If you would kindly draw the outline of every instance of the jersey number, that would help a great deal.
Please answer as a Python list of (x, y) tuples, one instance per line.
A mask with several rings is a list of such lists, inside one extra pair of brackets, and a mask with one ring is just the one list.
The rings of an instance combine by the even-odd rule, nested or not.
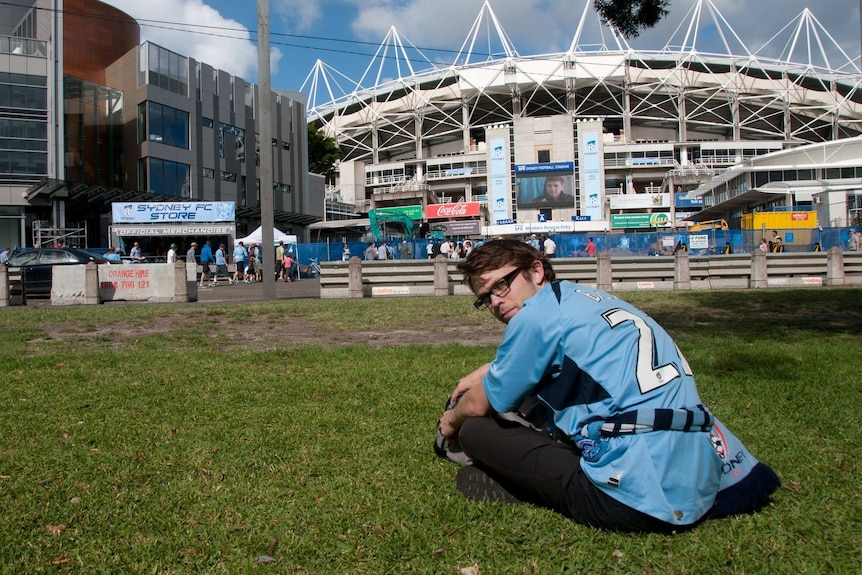
[[(612, 329), (630, 320), (639, 331), (636, 369), (636, 375), (641, 394), (647, 393), (665, 385), (675, 378), (680, 376), (678, 369), (671, 362), (662, 366), (654, 367), (654, 340), (652, 330), (643, 318), (623, 309), (615, 309), (602, 314)], [(681, 361), (683, 369), (686, 375), (692, 375), (691, 369), (682, 354), (677, 347), (677, 352)]]

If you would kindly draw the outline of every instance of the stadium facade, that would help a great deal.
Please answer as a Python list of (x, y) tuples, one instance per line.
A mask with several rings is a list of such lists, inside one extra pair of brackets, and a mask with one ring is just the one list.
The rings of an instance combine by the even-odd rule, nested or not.
[[(428, 220), (428, 207), (460, 202), (478, 205), (483, 234), (617, 230), (684, 225), (685, 220), (724, 218), (737, 226), (743, 213), (758, 210), (815, 210), (820, 192), (830, 191), (829, 210), (821, 225), (848, 225), (862, 198), (862, 162), (858, 156), (819, 154), (820, 162), (803, 173), (785, 165), (779, 169), (757, 168), (760, 159), (800, 146), (830, 146), (862, 136), (862, 83), (858, 61), (848, 56), (807, 8), (758, 51), (750, 51), (710, 0), (698, 0), (664, 47), (654, 50), (635, 49), (612, 29), (602, 28), (589, 0), (580, 0), (583, 10), (568, 51), (527, 57), (519, 55), (487, 0), (451, 65), (434, 64), (392, 28), (360, 81), (354, 84), (320, 61), (305, 82), (309, 97), (308, 120), (338, 142), (344, 152), (335, 183), (328, 189), (327, 221), (312, 226), (321, 229), (361, 231), (368, 210), (421, 205)], [(737, 190), (708, 185), (730, 167), (771, 173), (767, 178), (750, 176)], [(778, 180), (819, 182), (776, 194), (751, 194), (753, 187)], [(698, 38), (708, 30), (723, 50), (699, 51)], [(558, 178), (566, 188), (563, 196), (544, 196), (543, 185)], [(498, 46), (496, 53), (477, 56), (478, 46)], [(776, 45), (784, 47), (778, 57), (766, 57)], [(588, 32), (602, 31), (601, 40), (593, 40)], [(745, 193), (745, 201), (731, 199)]]

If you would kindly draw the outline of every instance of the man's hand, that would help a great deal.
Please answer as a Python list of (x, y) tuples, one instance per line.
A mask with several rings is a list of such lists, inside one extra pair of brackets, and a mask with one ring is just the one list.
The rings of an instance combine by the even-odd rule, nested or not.
[[(488, 400), (481, 382), (481, 376), (478, 379), (479, 385), (474, 385), (458, 396), (458, 400), (454, 407), (444, 412), (440, 421), (441, 432), (444, 437), (451, 438), (456, 436), (459, 429), (467, 417), (481, 417), (490, 415), (493, 411)], [(482, 368), (463, 379), (472, 378)]]
[(440, 431), (443, 436), (449, 439), (454, 438), (457, 434), (461, 422), (460, 421), (456, 427), (454, 420), (454, 409), (443, 412), (440, 421)]
[(488, 371), (490, 367), (490, 363), (487, 363), (459, 380), (459, 382), (450, 397), (450, 402), (454, 402), (458, 397), (477, 386), (481, 386), (482, 379)]

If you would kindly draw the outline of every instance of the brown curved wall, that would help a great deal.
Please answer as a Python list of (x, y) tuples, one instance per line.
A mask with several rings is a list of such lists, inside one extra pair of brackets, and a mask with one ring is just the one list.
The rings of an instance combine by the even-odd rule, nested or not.
[(63, 9), (64, 59), (64, 68), (65, 74), (93, 82), (102, 85), (106, 84), (105, 69), (120, 57), (140, 44), (140, 27), (134, 19), (116, 8), (95, 0), (65, 0)]

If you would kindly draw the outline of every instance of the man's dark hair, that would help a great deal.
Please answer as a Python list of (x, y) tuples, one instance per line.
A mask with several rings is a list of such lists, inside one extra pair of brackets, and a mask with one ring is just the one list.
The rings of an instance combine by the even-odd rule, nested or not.
[(548, 175), (550, 176), (546, 176), (545, 181), (546, 186), (548, 182), (554, 181), (558, 181), (565, 185), (565, 180), (563, 176), (557, 175)]
[(526, 243), (517, 240), (503, 239), (490, 241), (473, 250), (467, 258), (458, 264), (457, 268), (464, 274), (464, 283), (475, 293), (473, 280), (487, 272), (501, 268), (507, 265), (513, 265), (524, 270), (530, 268), (537, 259), (542, 263), (546, 281), (554, 281), (555, 273), (547, 256)]

